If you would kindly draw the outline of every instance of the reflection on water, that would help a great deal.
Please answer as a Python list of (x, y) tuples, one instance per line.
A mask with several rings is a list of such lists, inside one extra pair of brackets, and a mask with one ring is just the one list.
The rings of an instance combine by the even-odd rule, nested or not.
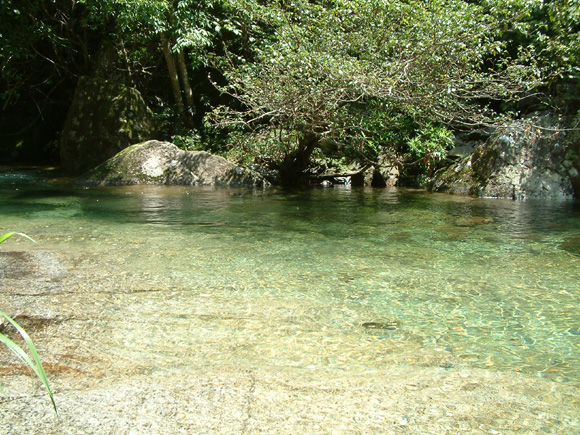
[[(102, 253), (102, 264), (95, 264), (116, 279), (146, 276), (150, 291), (142, 293), (137, 302), (119, 297), (119, 306), (135, 315), (128, 328), (135, 328), (135, 318), (144, 320), (143, 330), (134, 331), (138, 339), (128, 341), (124, 329), (112, 338), (127, 351), (146, 359), (147, 351), (174, 364), (194, 351), (213, 360), (232, 356), (212, 347), (212, 338), (227, 333), (235, 359), (240, 362), (307, 367), (320, 364), (335, 367), (360, 365), (362, 369), (411, 358), (427, 358), (434, 354), (442, 368), (459, 364), (530, 373), (562, 382), (580, 382), (580, 257), (577, 250), (580, 237), (580, 208), (576, 202), (518, 202), (446, 196), (410, 190), (324, 189), (288, 194), (273, 190), (258, 190), (141, 186), (85, 189), (51, 184), (43, 179), (4, 175), (0, 178), (1, 231), (22, 230), (41, 241), (42, 248), (65, 252)], [(154, 329), (145, 321), (158, 314), (168, 320)], [(153, 291), (157, 288), (173, 289), (171, 296)], [(165, 335), (160, 342), (154, 332)]]

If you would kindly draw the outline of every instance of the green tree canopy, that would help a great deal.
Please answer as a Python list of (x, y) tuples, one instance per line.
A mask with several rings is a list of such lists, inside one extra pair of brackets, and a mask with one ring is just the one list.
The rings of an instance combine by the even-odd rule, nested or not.
[[(199, 126), (204, 111), (217, 107), (209, 118), (211, 125), (241, 132), (252, 146), (243, 151), (256, 155), (267, 152), (285, 172), (289, 183), (297, 182), (322, 138), (329, 138), (342, 145), (342, 155), (374, 155), (395, 149), (397, 141), (410, 144), (406, 151), (415, 157), (423, 150), (441, 151), (418, 143), (416, 137), (429, 137), (429, 143), (448, 143), (443, 127), (472, 126), (497, 122), (497, 116), (518, 108), (517, 102), (536, 93), (544, 85), (577, 84), (580, 58), (580, 2), (576, 0), (349, 0), (123, 0), (5, 0), (0, 7), (0, 103), (4, 110), (0, 133), (17, 123), (32, 131), (31, 115), (43, 119), (66, 112), (78, 76), (88, 73), (105, 74), (96, 66), (106, 46), (119, 58), (115, 68), (141, 90), (172, 125), (167, 131), (186, 131)], [(210, 71), (221, 96), (206, 81)], [(45, 102), (54, 98), (60, 110), (54, 110)], [(62, 125), (61, 115), (51, 125)]]
[(79, 0), (87, 7), (89, 22), (95, 27), (110, 26), (118, 39), (121, 49), (129, 51), (126, 47), (149, 46), (160, 47), (164, 55), (176, 105), (187, 127), (192, 128), (191, 116), (194, 105), (194, 98), (189, 76), (190, 72), (210, 66), (210, 62), (227, 42), (246, 48), (253, 34), (252, 10), (249, 0), (211, 0), (200, 2), (196, 0), (117, 0), (104, 2), (99, 0)]
[(222, 89), (240, 101), (243, 110), (221, 107), (213, 115), (213, 120), (223, 126), (243, 126), (261, 135), (275, 132), (289, 184), (295, 183), (306, 167), (312, 152), (321, 138), (326, 136), (350, 142), (359, 140), (370, 132), (368, 126), (376, 126), (378, 117), (383, 125), (390, 119), (394, 122), (402, 116), (420, 124), (433, 121), (454, 125), (476, 125), (493, 122), (496, 114), (482, 103), (496, 100), (513, 101), (527, 96), (543, 82), (543, 72), (537, 64), (533, 48), (519, 47), (509, 54), (501, 37), (507, 26), (525, 21), (530, 14), (530, 1), (467, 2), (460, 0), (421, 0), (399, 1), (375, 0), (341, 0), (314, 2), (295, 0), (274, 9), (272, 5), (262, 8), (264, 18), (276, 27), (277, 38), (274, 43), (261, 47), (257, 61), (249, 64), (231, 63), (225, 72), (230, 84)]

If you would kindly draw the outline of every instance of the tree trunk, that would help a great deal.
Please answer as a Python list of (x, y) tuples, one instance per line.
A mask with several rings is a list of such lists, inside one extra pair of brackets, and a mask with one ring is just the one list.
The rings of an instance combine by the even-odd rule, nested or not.
[(280, 174), (282, 186), (287, 189), (301, 188), (308, 184), (309, 180), (305, 173), (308, 167), (312, 153), (319, 141), (319, 135), (313, 132), (307, 132), (300, 138), (297, 149), (293, 152), (286, 155), (280, 169)]
[(185, 101), (190, 110), (193, 111), (194, 107), (193, 94), (191, 86), (189, 81), (186, 64), (184, 52), (181, 50), (177, 52), (177, 62), (179, 69), (181, 79), (184, 93), (185, 97)]
[(191, 129), (193, 126), (191, 119), (185, 109), (181, 92), (177, 70), (174, 58), (169, 41), (165, 32), (161, 32), (161, 38), (162, 48), (168, 69), (171, 85), (178, 111), (183, 120), (186, 127)]

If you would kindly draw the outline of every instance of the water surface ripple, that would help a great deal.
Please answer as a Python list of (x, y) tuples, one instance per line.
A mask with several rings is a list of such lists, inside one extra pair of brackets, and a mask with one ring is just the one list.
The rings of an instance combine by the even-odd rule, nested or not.
[[(40, 241), (36, 246), (11, 239), (12, 248), (70, 253), (86, 259), (83, 268), (99, 271), (102, 279), (91, 283), (96, 290), (118, 292), (102, 313), (116, 327), (103, 336), (101, 346), (117, 349), (118, 358), (143, 366), (161, 364), (179, 369), (182, 365), (227, 363), (302, 368), (319, 367), (365, 371), (410, 361), (450, 368), (463, 366), (524, 373), (563, 383), (580, 384), (580, 208), (577, 202), (513, 201), (477, 199), (431, 194), (416, 190), (318, 189), (292, 194), (271, 190), (141, 186), (87, 189), (8, 172), (0, 176), (1, 231), (22, 231)], [(227, 349), (213, 346), (220, 337), (231, 343)]]

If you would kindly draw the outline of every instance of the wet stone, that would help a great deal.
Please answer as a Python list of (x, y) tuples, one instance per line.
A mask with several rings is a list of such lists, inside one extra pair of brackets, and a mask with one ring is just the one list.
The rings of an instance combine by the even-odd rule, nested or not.
[[(60, 323), (64, 320), (59, 317), (48, 317), (25, 315), (16, 315), (12, 317), (22, 328), (28, 332), (42, 330), (51, 325)], [(5, 334), (5, 335), (15, 331), (14, 326), (7, 320), (3, 320), (0, 324), (0, 333)]]
[(30, 276), (33, 272), (33, 270), (28, 263), (29, 261), (29, 256), (26, 252), (12, 251), (10, 252), (0, 252), (0, 268), (2, 276), (8, 278), (16, 278)]
[(559, 246), (559, 248), (574, 255), (579, 256), (580, 256), (580, 237), (578, 238), (573, 238), (566, 240), (562, 243)]
[(400, 324), (399, 323), (398, 321), (386, 321), (382, 322), (368, 322), (362, 323), (363, 327), (368, 329), (385, 330), (396, 330)]
[(455, 219), (455, 225), (459, 227), (472, 227), (474, 226), (488, 224), (493, 222), (493, 218), (489, 218), (478, 216), (465, 216)]
[(2, 251), (0, 254), (0, 277), (12, 279), (31, 278), (41, 278), (53, 280), (58, 280), (64, 277), (66, 273), (66, 268), (60, 259), (54, 253), (47, 251)]

